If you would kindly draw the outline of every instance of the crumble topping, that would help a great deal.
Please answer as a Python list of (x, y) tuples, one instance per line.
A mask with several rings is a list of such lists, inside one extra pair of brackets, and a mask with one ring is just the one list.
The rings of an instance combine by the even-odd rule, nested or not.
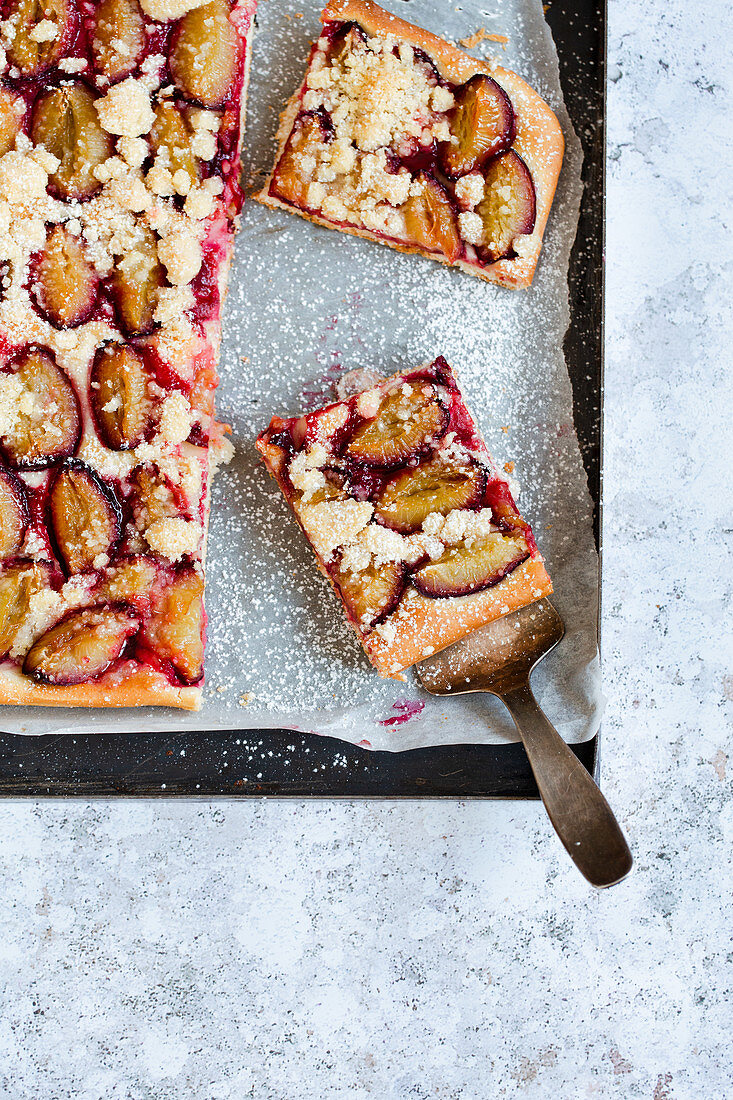
[(417, 190), (411, 173), (404, 167), (394, 171), (387, 157), (387, 148), (402, 149), (411, 138), (424, 147), (451, 138), (445, 114), (455, 103), (451, 91), (435, 84), (435, 77), (425, 64), (418, 63), (411, 47), (389, 35), (383, 38), (371, 38), (353, 48), (345, 48), (327, 63), (327, 42), (317, 50), (307, 76), (303, 107), (307, 110), (325, 109), (329, 114), (335, 135), (334, 140), (321, 143), (315, 149), (300, 135), (295, 135), (296, 164), (303, 179), (310, 181), (306, 194), (306, 204), (334, 220), (351, 220), (356, 214), (368, 227), (402, 233), (403, 225), (397, 210)]
[(86, 58), (64, 58), (59, 61), (58, 67), (64, 72), (71, 74), (75, 74), (83, 72), (87, 67), (88, 64)]
[(51, 20), (44, 18), (31, 29), (29, 36), (32, 40), (38, 43), (49, 42), (54, 40), (58, 37), (59, 29), (57, 25)]
[(479, 173), (470, 173), (458, 179), (454, 185), (454, 192), (456, 197), (460, 204), (468, 210), (474, 208), (483, 198), (485, 183), (483, 176)]
[(462, 238), (468, 243), (475, 246), (481, 246), (484, 242), (484, 226), (482, 218), (478, 214), (471, 212), (461, 212), (458, 216), (458, 222)]
[(307, 504), (316, 493), (326, 485), (326, 479), (320, 468), (328, 461), (328, 453), (322, 445), (316, 444), (307, 451), (299, 452), (292, 460), (289, 467), (289, 476), (293, 486), (301, 495), (302, 504)]
[(295, 504), (297, 514), (317, 553), (326, 561), (330, 559), (334, 550), (348, 542), (367, 526), (373, 514), (373, 506), (368, 502), (360, 502), (353, 499), (326, 501), (315, 504)]
[(191, 282), (200, 269), (203, 257), (200, 243), (187, 225), (179, 225), (172, 228), (166, 236), (158, 243), (158, 257), (167, 269), (169, 281), (176, 286), (186, 285)]
[(204, 4), (207, 0), (140, 0), (140, 5), (145, 13), (152, 19), (160, 22), (164, 22), (180, 18), (188, 12)]
[(448, 138), (445, 120), (432, 118), (432, 110), (443, 112), (453, 105), (453, 96), (441, 88), (437, 106), (433, 103), (434, 87), (424, 66), (416, 64), (412, 47), (388, 35), (384, 38), (370, 38), (361, 49), (346, 50), (329, 65), (312, 68), (306, 80), (305, 109), (311, 109), (323, 106), (330, 112), (334, 127), (341, 138), (354, 144), (360, 151), (371, 152), (399, 141), (405, 135), (421, 138), (426, 130), (434, 137)]
[(149, 133), (155, 117), (151, 106), (149, 90), (140, 81), (130, 77), (113, 86), (106, 95), (96, 100), (94, 105), (103, 128), (111, 134), (134, 138)]
[(185, 441), (189, 436), (194, 417), (188, 398), (183, 394), (177, 391), (167, 395), (162, 404), (158, 432), (158, 436), (164, 445), (174, 446)]
[(356, 404), (357, 412), (366, 419), (372, 419), (376, 417), (382, 400), (382, 393), (379, 388), (375, 387), (359, 395)]
[(155, 520), (145, 531), (145, 539), (152, 550), (173, 562), (180, 560), (185, 555), (194, 554), (198, 548), (202, 537), (202, 530), (200, 524), (187, 520), (182, 517), (172, 517)]

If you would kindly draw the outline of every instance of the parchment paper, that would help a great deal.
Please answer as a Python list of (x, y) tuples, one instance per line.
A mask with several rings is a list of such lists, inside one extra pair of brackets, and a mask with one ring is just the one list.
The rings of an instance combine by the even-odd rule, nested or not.
[[(252, 442), (274, 413), (292, 415), (333, 399), (332, 384), (344, 373), (363, 366), (386, 374), (444, 354), (453, 365), (492, 453), (500, 464), (513, 459), (521, 486), (520, 509), (532, 523), (556, 588), (554, 600), (568, 627), (564, 641), (536, 672), (532, 684), (544, 709), (569, 741), (585, 740), (597, 730), (602, 706), (596, 651), (597, 563), (591, 531), (591, 504), (573, 423), (571, 387), (561, 348), (568, 319), (566, 266), (576, 227), (580, 190), (581, 150), (562, 102), (555, 50), (538, 0), (498, 0), (450, 6), (441, 0), (391, 0), (392, 11), (456, 41), (478, 30), (509, 36), (507, 47), (484, 40), (474, 52), (495, 57), (527, 79), (556, 110), (566, 137), (566, 157), (538, 271), (530, 292), (500, 289), (440, 265), (317, 227), (285, 212), (272, 212), (251, 201), (245, 207), (225, 311), (218, 416), (232, 424), (237, 457), (217, 478), (213, 488), (207, 586), (209, 633), (204, 708), (197, 714), (153, 708), (111, 711), (0, 708), (0, 727), (19, 733), (60, 733), (278, 728), (308, 730), (391, 751), (444, 743), (515, 741), (514, 728), (500, 703), (486, 696), (467, 696), (444, 702), (423, 692), (409, 672), (405, 684), (380, 679), (366, 660), (285, 504), (257, 458)], [(244, 158), (245, 178), (254, 190), (271, 166), (278, 112), (302, 77), (310, 40), (318, 34), (318, 9), (306, 2), (300, 15), (287, 0), (262, 0), (255, 39)]]

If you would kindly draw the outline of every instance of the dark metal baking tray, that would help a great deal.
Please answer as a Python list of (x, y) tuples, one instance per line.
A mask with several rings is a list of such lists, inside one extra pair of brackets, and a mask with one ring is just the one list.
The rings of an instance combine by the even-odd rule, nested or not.
[[(537, 798), (537, 791), (524, 750), (518, 743), (501, 746), (457, 745), (396, 753), (374, 752), (316, 735), (274, 731), (226, 731), (179, 734), (108, 734), (29, 737), (0, 732), (0, 796), (163, 796), (196, 797), (227, 796), (364, 797)], [(604, 163), (606, 16), (602, 0), (552, 0), (545, 13), (557, 46), (565, 103), (584, 149), (584, 190), (577, 236), (570, 261), (570, 326), (563, 344), (574, 392), (575, 422), (594, 507), (594, 534), (599, 547), (602, 471)], [(588, 770), (598, 772), (599, 736), (573, 748)]]

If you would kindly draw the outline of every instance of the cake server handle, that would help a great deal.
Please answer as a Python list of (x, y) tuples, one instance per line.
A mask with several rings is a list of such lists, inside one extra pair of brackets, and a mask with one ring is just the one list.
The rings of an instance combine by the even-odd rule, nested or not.
[(525, 748), (540, 794), (551, 822), (568, 853), (584, 877), (595, 887), (604, 888), (621, 881), (630, 872), (633, 862), (630, 850), (619, 824), (605, 798), (587, 770), (550, 723), (537, 703), (528, 682), (499, 696), (510, 711)]

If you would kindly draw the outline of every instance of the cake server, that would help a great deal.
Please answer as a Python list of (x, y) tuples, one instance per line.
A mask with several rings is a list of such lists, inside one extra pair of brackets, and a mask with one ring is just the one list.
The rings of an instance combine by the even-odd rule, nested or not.
[(593, 778), (547, 719), (534, 698), (529, 683), (531, 672), (565, 635), (563, 621), (548, 599), (542, 599), (484, 626), (415, 666), (421, 683), (432, 694), (449, 696), (472, 692), (488, 692), (502, 700), (510, 712), (523, 743), (544, 805), (558, 836), (579, 870), (594, 887), (609, 887), (627, 876), (632, 866), (632, 856), (618, 822)]

